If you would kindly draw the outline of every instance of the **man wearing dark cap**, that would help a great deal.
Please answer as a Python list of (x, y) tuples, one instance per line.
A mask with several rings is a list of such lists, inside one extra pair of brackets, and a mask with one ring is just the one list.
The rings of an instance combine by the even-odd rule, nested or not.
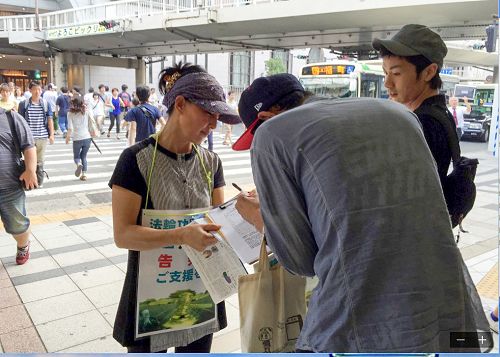
[(435, 164), (416, 116), (404, 106), (387, 100), (367, 98), (341, 99), (320, 99), (307, 96), (297, 79), (288, 73), (256, 79), (241, 95), (239, 113), (247, 129), (233, 147), (239, 150), (250, 148), (254, 180), (259, 194), (241, 195), (235, 207), (245, 219), (264, 232), (268, 243), (278, 260), (287, 270), (300, 275), (318, 277), (319, 282), (310, 299), (308, 312), (296, 346), (300, 351), (331, 352), (430, 352), (460, 351), (450, 345), (451, 332), (489, 330), (479, 297), (454, 240)]
[[(385, 83), (391, 99), (403, 104), (417, 115), (422, 125), (423, 131), (428, 145), (436, 162), (442, 186), (446, 177), (451, 160), (452, 152), (447, 137), (447, 130), (444, 126), (443, 122), (450, 126), (455, 132), (455, 126), (453, 120), (447, 113), (447, 106), (445, 96), (439, 93), (442, 83), (439, 73), (443, 65), (443, 60), (447, 53), (447, 47), (439, 35), (424, 25), (411, 24), (405, 26), (390, 39), (375, 39), (372, 44), (374, 48), (378, 50), (383, 59), (383, 68), (386, 75)], [(437, 115), (443, 119), (438, 120)]]

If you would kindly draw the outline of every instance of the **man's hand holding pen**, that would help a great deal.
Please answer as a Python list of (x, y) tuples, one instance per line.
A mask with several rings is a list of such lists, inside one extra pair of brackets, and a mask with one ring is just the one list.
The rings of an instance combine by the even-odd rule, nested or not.
[(240, 189), (237, 185), (233, 184), (241, 193), (237, 196), (235, 208), (244, 219), (248, 222), (255, 226), (255, 227), (259, 232), (263, 233), (264, 228), (263, 220), (260, 211), (260, 204), (258, 195), (255, 189), (249, 192), (245, 192)]

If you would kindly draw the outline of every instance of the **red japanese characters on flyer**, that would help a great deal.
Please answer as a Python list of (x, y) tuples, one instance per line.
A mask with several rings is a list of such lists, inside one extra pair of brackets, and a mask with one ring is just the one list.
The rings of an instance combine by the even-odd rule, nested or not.
[[(198, 273), (181, 246), (168, 246), (157, 249), (140, 252), (139, 261), (139, 272), (137, 298), (136, 334), (137, 338), (163, 333), (173, 330), (180, 330), (190, 328), (194, 326), (210, 323), (216, 318), (216, 306)], [(208, 209), (174, 211), (166, 210), (142, 210), (142, 226), (158, 229), (171, 229), (186, 226), (196, 219), (204, 216)]]

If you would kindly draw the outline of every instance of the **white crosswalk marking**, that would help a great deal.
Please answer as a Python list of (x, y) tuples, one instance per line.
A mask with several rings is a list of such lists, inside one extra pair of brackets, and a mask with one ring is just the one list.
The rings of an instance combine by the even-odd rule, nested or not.
[[(72, 144), (66, 145), (63, 139), (57, 137), (55, 144), (47, 147), (44, 167), (50, 178), (45, 180), (43, 188), (26, 192), (29, 199), (41, 200), (68, 194), (86, 194), (104, 192), (109, 192), (108, 183), (120, 154), (126, 147), (126, 141), (102, 137), (94, 140), (102, 151), (101, 155), (92, 144), (88, 156), (88, 164), (87, 181), (84, 182), (75, 177), (74, 172), (76, 167), (73, 160)], [(252, 176), (249, 151), (241, 152), (233, 151), (230, 147), (222, 145), (222, 138), (218, 135), (214, 135), (214, 150), (219, 156), (223, 162), (224, 176), (228, 185), (232, 182), (247, 184), (252, 182)]]

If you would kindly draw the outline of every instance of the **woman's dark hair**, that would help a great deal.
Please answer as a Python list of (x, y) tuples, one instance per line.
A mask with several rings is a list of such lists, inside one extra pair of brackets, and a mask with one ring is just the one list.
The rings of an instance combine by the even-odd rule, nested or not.
[[(207, 72), (202, 67), (198, 65), (194, 65), (190, 63), (184, 63), (180, 62), (171, 67), (166, 68), (162, 70), (159, 74), (158, 79), (159, 77), (159, 83), (158, 87), (161, 94), (164, 95), (169, 91), (168, 84), (169, 80), (174, 74), (178, 73), (177, 79), (185, 75), (192, 73)], [(173, 110), (173, 104), (168, 110), (168, 115), (171, 115)]]
[[(390, 56), (394, 56), (402, 58), (408, 62), (416, 67), (417, 80), (419, 78), (422, 71), (429, 66), (432, 62), (422, 55), (410, 56), (399, 56), (394, 54), (388, 50), (386, 48), (382, 47), (379, 52), (382, 57)], [(443, 83), (439, 75), (440, 69), (442, 68), (438, 67), (435, 76), (431, 79), (430, 84), (430, 89), (440, 89)]]
[(82, 96), (76, 96), (71, 99), (69, 111), (72, 113), (79, 113), (84, 114), (86, 109), (85, 105), (81, 97)]

